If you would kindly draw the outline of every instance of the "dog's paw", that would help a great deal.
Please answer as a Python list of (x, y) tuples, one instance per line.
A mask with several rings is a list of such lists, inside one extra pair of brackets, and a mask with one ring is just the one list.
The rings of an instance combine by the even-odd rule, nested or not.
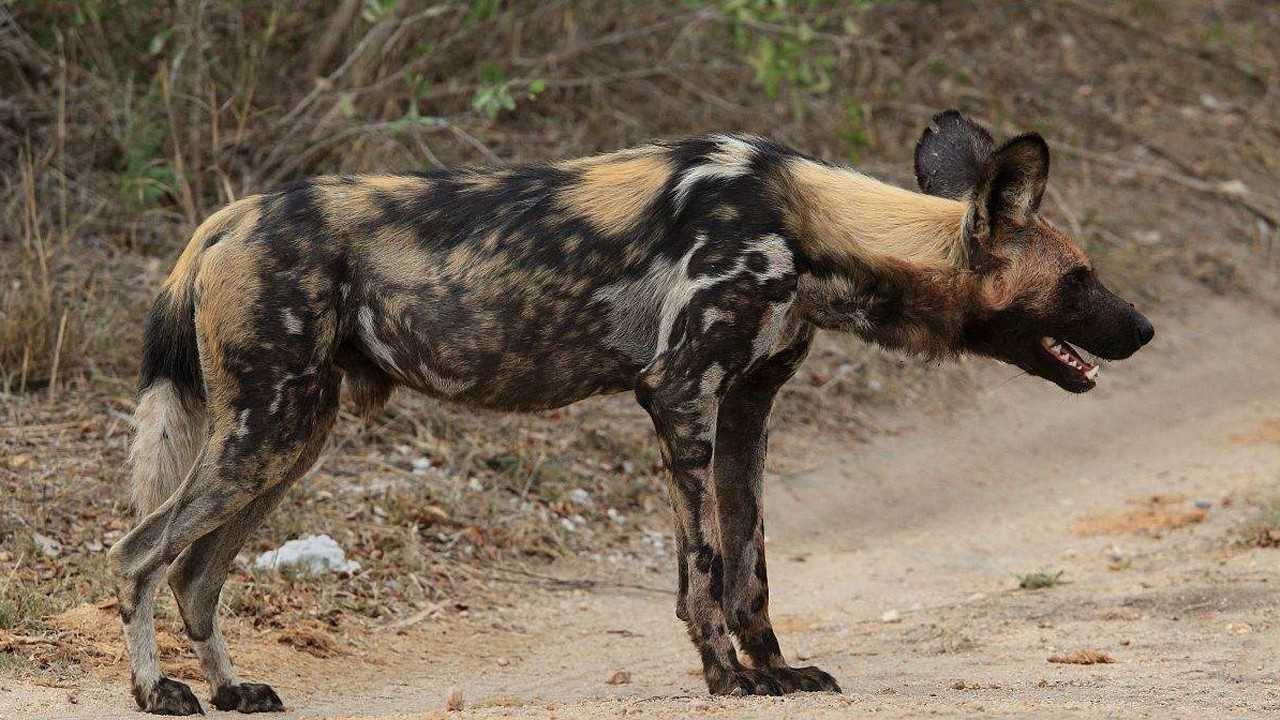
[(215, 708), (225, 711), (237, 711), (242, 713), (279, 712), (284, 710), (283, 704), (276, 692), (269, 685), (256, 683), (240, 683), (219, 687), (210, 701)]
[(773, 696), (799, 692), (841, 692), (838, 682), (829, 674), (815, 667), (800, 667), (802, 668), (780, 667), (735, 670), (717, 677), (714, 682), (709, 681), (708, 686), (711, 694), (733, 696), (768, 695)]
[(204, 711), (191, 689), (186, 684), (162, 676), (150, 689), (134, 688), (134, 695), (141, 709), (150, 714), (181, 716), (199, 714), (203, 715)]
[(767, 669), (783, 689), (783, 693), (802, 692), (831, 692), (840, 693), (841, 689), (835, 679), (828, 673), (814, 666), (804, 667), (780, 667)]
[(708, 677), (708, 689), (712, 695), (733, 696), (768, 695), (776, 696), (785, 693), (782, 685), (766, 671), (750, 669), (739, 669), (718, 674), (714, 677)]

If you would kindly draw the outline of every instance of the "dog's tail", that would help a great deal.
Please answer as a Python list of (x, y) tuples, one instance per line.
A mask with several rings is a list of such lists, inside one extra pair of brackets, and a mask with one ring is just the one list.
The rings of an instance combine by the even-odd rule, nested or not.
[(185, 479), (207, 439), (206, 399), (196, 334), (194, 285), (202, 258), (207, 250), (238, 224), (248, 208), (242, 200), (214, 214), (197, 229), (151, 307), (146, 323), (139, 386), (139, 400), (134, 415), (135, 434), (129, 452), (131, 472), (131, 502), (139, 518), (149, 514), (166, 501)]

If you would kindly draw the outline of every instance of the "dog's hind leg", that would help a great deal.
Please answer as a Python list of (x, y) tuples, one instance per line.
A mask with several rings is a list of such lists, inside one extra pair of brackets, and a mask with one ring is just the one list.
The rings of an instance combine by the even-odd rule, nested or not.
[(840, 691), (832, 676), (814, 667), (792, 668), (785, 663), (768, 614), (768, 592), (763, 523), (763, 474), (767, 448), (767, 424), (775, 394), (793, 375), (807, 354), (813, 335), (812, 326), (805, 326), (789, 346), (755, 366), (727, 392), (720, 406), (716, 437), (714, 473), (724, 578), (722, 605), (729, 628), (737, 638), (742, 651), (754, 668), (767, 668), (785, 692), (829, 690)]
[[(246, 431), (243, 417), (267, 409), (256, 405), (236, 413), (214, 413), (212, 438), (187, 480), (176, 493), (111, 549), (111, 557), (120, 582), (120, 609), (129, 648), (135, 698), (145, 711), (162, 714), (193, 714), (202, 710), (187, 686), (162, 675), (156, 662), (153, 612), (154, 590), (166, 567), (174, 563), (171, 579), (188, 632), (197, 645), (205, 671), (214, 687), (214, 705), (243, 711), (280, 710), (280, 702), (268, 686), (237, 683), (223, 641), (214, 621), (218, 595), (231, 562), (248, 532), (273, 508), (290, 484), (313, 462), (336, 415), (340, 374), (331, 367), (318, 370), (314, 376), (296, 383), (285, 406), (299, 411), (294, 415), (277, 417), (268, 436)], [(240, 422), (228, 422), (227, 417), (240, 417)]]
[(197, 280), (194, 317), (207, 402), (209, 439), (183, 484), (111, 549), (110, 560), (117, 579), (120, 612), (129, 649), (134, 697), (145, 711), (163, 714), (193, 714), (202, 710), (188, 686), (163, 676), (156, 660), (153, 608), (155, 589), (167, 567), (181, 557), (172, 577), (182, 614), (215, 688), (215, 704), (254, 710), (280, 709), (269, 688), (235, 683), (222, 639), (212, 618), (228, 565), (245, 536), (278, 501), (285, 488), (313, 462), (336, 415), (341, 374), (333, 360), (338, 327), (333, 284), (323, 272), (300, 273), (286, 266), (276, 270), (261, 246), (224, 242), (208, 251)]
[(218, 626), (216, 616), (220, 594), (235, 557), (250, 534), (277, 505), (297, 478), (315, 461), (336, 415), (337, 379), (332, 381), (332, 391), (326, 394), (333, 401), (317, 416), (311, 437), (305, 442), (299, 460), (283, 479), (253, 500), (217, 529), (202, 537), (182, 552), (170, 569), (169, 580), (188, 634), (200, 660), (203, 673), (212, 690), (211, 703), (220, 710), (245, 712), (278, 711), (284, 708), (273, 688), (265, 684), (241, 682), (234, 673), (226, 643)]
[(155, 591), (164, 571), (188, 545), (228, 521), (255, 498), (254, 490), (266, 485), (265, 478), (258, 483), (241, 483), (226, 476), (220, 467), (223, 443), (214, 440), (198, 460), (192, 473), (175, 494), (142, 521), (111, 549), (110, 560), (118, 582), (119, 607), (129, 653), (133, 695), (142, 709), (152, 713), (182, 715), (203, 712), (188, 686), (161, 675), (156, 655), (154, 620)]
[(216, 619), (219, 596), (236, 554), (247, 537), (283, 497), (291, 483), (282, 482), (249, 503), (221, 526), (198, 540), (181, 553), (169, 569), (169, 581), (188, 635), (200, 660), (202, 671), (212, 691), (211, 702), (217, 709), (247, 712), (283, 709), (282, 701), (268, 685), (241, 682), (234, 672), (226, 643)]

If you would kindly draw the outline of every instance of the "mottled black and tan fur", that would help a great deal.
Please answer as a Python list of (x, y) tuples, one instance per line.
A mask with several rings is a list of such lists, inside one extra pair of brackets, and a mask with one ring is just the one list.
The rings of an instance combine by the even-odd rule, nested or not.
[(817, 668), (787, 666), (769, 619), (761, 503), (768, 416), (776, 393), (803, 361), (816, 327), (850, 331), (884, 346), (939, 357), (970, 351), (1006, 360), (1075, 392), (1092, 388), (1094, 378), (1048, 339), (1061, 337), (1106, 357), (1125, 357), (1150, 338), (1150, 324), (1096, 281), (1082, 252), (1036, 213), (1048, 168), (1047, 148), (1037, 135), (1021, 136), (996, 149), (985, 131), (953, 112), (937, 116), (917, 147), (917, 174), (926, 195), (899, 189), (753, 136), (708, 136), (554, 164), (408, 175), (317, 178), (235, 202), (200, 226), (160, 292), (148, 321), (132, 460), (134, 501), (142, 521), (110, 551), (131, 662), (133, 696), (149, 712), (187, 714), (201, 710), (190, 688), (161, 674), (155, 654), (153, 595), (165, 572), (219, 708), (258, 711), (282, 708), (272, 688), (237, 679), (215, 619), (219, 592), (241, 543), (315, 459), (335, 419), (342, 380), (365, 415), (375, 414), (396, 385), (464, 404), (507, 410), (554, 408), (597, 394), (632, 391), (653, 419), (669, 471), (679, 553), (677, 616), (686, 622), (712, 693), (778, 694), (800, 690), (839, 690), (835, 679)]

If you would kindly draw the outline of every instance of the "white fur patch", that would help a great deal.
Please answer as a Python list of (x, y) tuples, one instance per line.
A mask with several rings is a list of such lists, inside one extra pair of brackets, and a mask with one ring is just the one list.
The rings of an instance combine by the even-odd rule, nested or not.
[(610, 307), (611, 333), (606, 343), (619, 349), (635, 360), (646, 363), (662, 351), (654, 347), (666, 347), (661, 317), (666, 298), (677, 285), (687, 282), (687, 271), (689, 260), (706, 239), (702, 237), (687, 254), (675, 262), (662, 258), (655, 258), (646, 273), (638, 279), (602, 287), (594, 292), (592, 297), (594, 301), (607, 303)]
[(692, 257), (707, 241), (706, 236), (699, 236), (694, 244), (675, 266), (678, 271), (677, 278), (666, 294), (662, 301), (656, 347), (654, 353), (654, 358), (666, 352), (675, 321), (679, 314), (698, 291), (715, 284), (720, 278), (713, 276), (706, 276), (696, 279), (688, 279), (688, 266)]
[(762, 320), (761, 328), (753, 340), (752, 355), (752, 362), (775, 352), (778, 348), (779, 340), (786, 325), (786, 319), (791, 307), (791, 302), (771, 304), (767, 316)]
[(708, 331), (715, 323), (732, 318), (731, 314), (716, 307), (706, 308), (703, 314), (703, 332)]
[(748, 173), (756, 153), (756, 148), (750, 143), (740, 138), (722, 135), (717, 137), (718, 151), (709, 154), (704, 162), (684, 172), (674, 191), (674, 200), (677, 211), (682, 209), (690, 192), (699, 181), (707, 179), (739, 177)]
[(749, 245), (750, 249), (765, 254), (768, 264), (767, 270), (758, 277), (765, 279), (776, 279), (794, 271), (794, 256), (785, 239), (777, 234), (770, 234), (761, 237)]
[[(690, 278), (688, 269), (692, 258), (711, 240), (704, 235), (699, 235), (688, 251), (675, 262), (657, 257), (642, 277), (635, 280), (602, 287), (593, 294), (593, 300), (608, 303), (612, 331), (607, 342), (640, 362), (647, 363), (667, 350), (672, 329), (681, 312), (698, 292), (745, 273), (761, 280), (777, 279), (794, 271), (793, 255), (784, 238), (773, 233), (751, 240), (745, 244), (732, 265), (720, 274)], [(731, 315), (724, 310), (712, 307), (705, 310), (700, 331), (705, 332), (713, 324)], [(747, 255), (754, 252), (762, 253), (766, 257), (767, 267), (759, 273), (750, 272), (746, 266)], [(776, 314), (786, 314), (784, 308), (774, 310)]]
[(148, 514), (167, 500), (185, 479), (206, 438), (206, 417), (203, 405), (188, 407), (182, 402), (170, 380), (160, 380), (143, 392), (133, 418), (136, 430), (129, 452), (129, 464), (131, 468), (131, 497), (133, 506), (140, 516)]
[(302, 321), (288, 308), (285, 308), (282, 312), (282, 321), (287, 332), (294, 334), (301, 334), (303, 329)]
[(703, 397), (707, 397), (714, 396), (724, 378), (725, 374), (724, 369), (720, 363), (711, 363), (707, 368), (706, 372), (702, 375), (700, 386)]
[(427, 384), (441, 394), (447, 397), (455, 396), (474, 385), (476, 381), (473, 379), (465, 380), (461, 378), (452, 378), (444, 376), (436, 372), (425, 363), (420, 363), (419, 372)]
[(250, 409), (246, 408), (240, 412), (238, 419), (238, 426), (234, 433), (236, 437), (242, 439), (248, 435), (249, 431), (248, 423), (250, 415)]
[(361, 339), (375, 356), (384, 362), (397, 375), (403, 375), (396, 362), (392, 348), (378, 337), (374, 321), (374, 315), (372, 309), (367, 306), (362, 306), (358, 312), (359, 328), (359, 335)]

